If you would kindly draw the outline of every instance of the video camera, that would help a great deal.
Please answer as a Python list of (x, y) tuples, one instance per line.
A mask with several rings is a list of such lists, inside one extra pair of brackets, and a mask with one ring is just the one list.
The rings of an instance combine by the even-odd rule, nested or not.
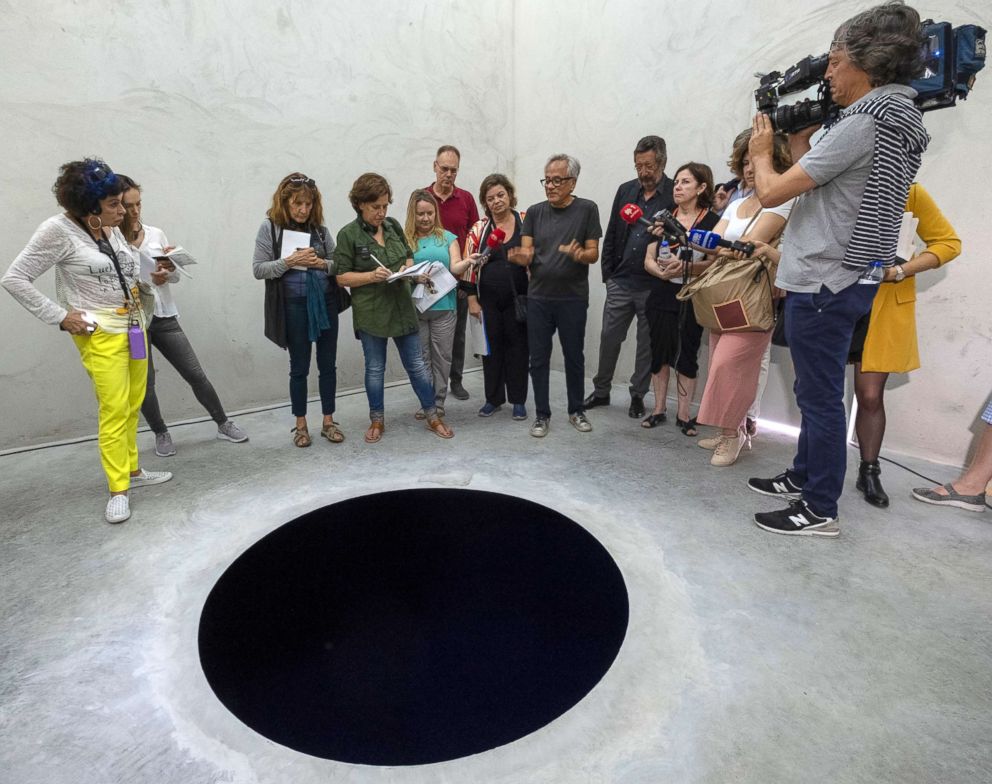
[[(950, 23), (926, 20), (921, 28), (924, 39), (924, 67), (922, 75), (911, 82), (910, 86), (919, 93), (913, 101), (922, 112), (954, 106), (958, 98), (966, 99), (974, 83), (976, 75), (985, 65), (986, 54), (985, 29), (976, 25), (968, 25), (952, 28)], [(793, 133), (801, 129), (830, 122), (836, 118), (840, 110), (830, 97), (829, 84), (824, 78), (828, 62), (828, 54), (808, 56), (785, 71), (759, 75), (761, 86), (754, 92), (758, 111), (768, 114), (775, 130), (786, 133)], [(783, 96), (805, 90), (818, 84), (817, 98), (803, 100), (790, 105), (779, 106), (779, 99)]]

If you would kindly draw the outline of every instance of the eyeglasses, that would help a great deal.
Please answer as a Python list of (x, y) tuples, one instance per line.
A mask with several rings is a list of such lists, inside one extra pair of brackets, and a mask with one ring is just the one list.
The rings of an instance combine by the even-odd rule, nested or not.
[(544, 187), (559, 187), (567, 181), (577, 179), (574, 177), (569, 176), (563, 177), (556, 177), (544, 178), (540, 180), (540, 184)]
[(316, 183), (313, 179), (303, 176), (305, 177), (296, 177), (290, 178), (287, 182), (291, 184), (306, 185), (316, 187)]

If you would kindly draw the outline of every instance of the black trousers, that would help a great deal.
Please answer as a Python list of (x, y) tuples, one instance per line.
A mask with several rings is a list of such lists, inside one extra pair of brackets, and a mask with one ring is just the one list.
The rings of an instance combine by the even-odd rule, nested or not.
[(497, 294), (487, 293), (481, 301), (486, 330), (491, 353), (483, 358), (483, 366), (486, 402), (496, 406), (501, 405), (508, 401), (512, 404), (526, 404), (528, 392), (528, 351), (527, 324), (516, 321), (513, 293), (508, 291)]

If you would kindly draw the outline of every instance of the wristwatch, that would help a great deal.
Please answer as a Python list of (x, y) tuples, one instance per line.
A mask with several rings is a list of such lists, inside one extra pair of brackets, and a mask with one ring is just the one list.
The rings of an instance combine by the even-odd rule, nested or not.
[(896, 272), (895, 277), (895, 282), (899, 282), (903, 281), (906, 277), (906, 273), (901, 265), (895, 265), (894, 268)]

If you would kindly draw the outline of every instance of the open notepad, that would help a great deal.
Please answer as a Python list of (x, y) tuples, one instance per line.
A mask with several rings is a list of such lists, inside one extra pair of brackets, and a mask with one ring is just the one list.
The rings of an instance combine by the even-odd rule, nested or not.
[(425, 311), (456, 287), (457, 281), (442, 262), (434, 261), (425, 261), (402, 269), (398, 272), (391, 274), (386, 281), (393, 282), (400, 279), (426, 275), (430, 277), (431, 285), (418, 284), (410, 294), (419, 313)]

